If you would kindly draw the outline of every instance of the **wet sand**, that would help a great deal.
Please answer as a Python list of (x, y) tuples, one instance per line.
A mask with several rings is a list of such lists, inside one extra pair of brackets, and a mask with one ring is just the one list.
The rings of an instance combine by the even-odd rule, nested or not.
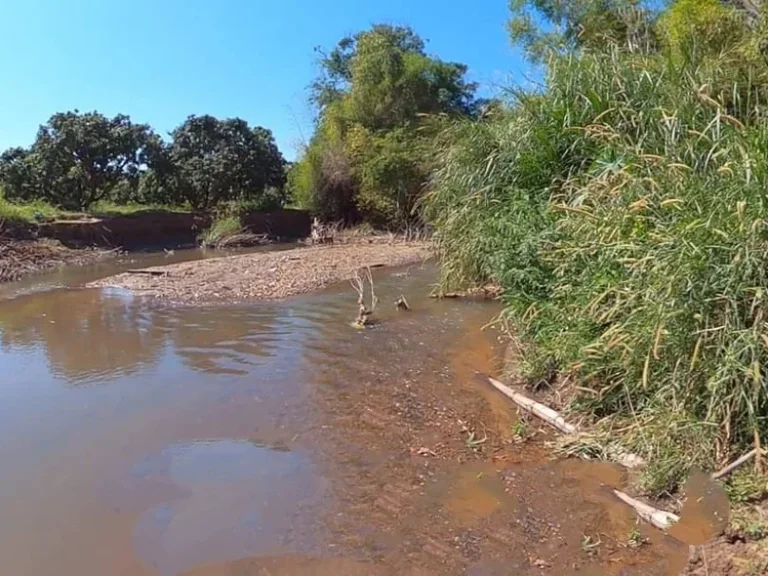
[(179, 304), (200, 304), (220, 302), (239, 302), (251, 300), (280, 299), (293, 295), (314, 291), (350, 278), (362, 267), (402, 266), (422, 263), (431, 256), (428, 243), (359, 244), (312, 247), (301, 247), (290, 250), (216, 258), (167, 266), (159, 266), (119, 275), (95, 282), (91, 286), (127, 289), (136, 294)]

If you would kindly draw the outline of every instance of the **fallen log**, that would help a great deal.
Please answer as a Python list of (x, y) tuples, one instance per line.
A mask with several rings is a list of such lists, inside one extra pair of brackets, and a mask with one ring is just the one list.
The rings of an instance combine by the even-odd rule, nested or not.
[(657, 509), (618, 490), (613, 490), (614, 494), (621, 500), (630, 506), (635, 510), (639, 517), (656, 527), (662, 530), (667, 530), (674, 524), (678, 522), (680, 518), (676, 515), (672, 513)]
[[(488, 381), (498, 390), (511, 399), (520, 407), (537, 416), (552, 426), (567, 434), (573, 434), (579, 431), (577, 427), (569, 423), (555, 410), (520, 393), (491, 377), (487, 377)], [(679, 521), (679, 517), (672, 513), (657, 509), (618, 490), (613, 490), (617, 497), (627, 504), (634, 508), (639, 516), (659, 529), (666, 530), (675, 523)], [(636, 467), (645, 464), (639, 456), (623, 451), (616, 454), (616, 459), (618, 463), (628, 468)]]

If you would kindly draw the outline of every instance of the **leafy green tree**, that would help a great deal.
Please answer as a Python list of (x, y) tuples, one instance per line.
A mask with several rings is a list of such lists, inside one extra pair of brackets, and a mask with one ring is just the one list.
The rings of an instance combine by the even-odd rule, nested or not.
[(141, 172), (134, 200), (140, 203), (155, 204), (182, 204), (184, 200), (175, 182), (175, 169), (170, 151), (170, 145), (157, 138), (148, 144), (146, 152), (146, 169)]
[(390, 128), (415, 119), (418, 114), (468, 114), (471, 108), (476, 85), (463, 80), (468, 67), (462, 64), (446, 62), (426, 55), (424, 41), (409, 28), (375, 24), (372, 29), (341, 40), (331, 53), (320, 60), (322, 75), (313, 85), (313, 101), (320, 106), (321, 116), (327, 107), (335, 102), (344, 101), (349, 118), (370, 128)]
[[(269, 186), (283, 190), (285, 183), (284, 159), (278, 148), (270, 131), (261, 127), (250, 128), (246, 121), (237, 118), (222, 120), (207, 115), (203, 116), (191, 116), (172, 133), (173, 140), (168, 152), (171, 165), (171, 178), (178, 194), (182, 197), (195, 209), (208, 209), (221, 202), (233, 200), (253, 201), (259, 199)], [(156, 173), (155, 178), (163, 179)]]
[(109, 196), (116, 186), (135, 188), (142, 168), (146, 165), (148, 144), (159, 140), (149, 126), (132, 123), (128, 116), (122, 115), (108, 118), (96, 112), (84, 113), (75, 111), (54, 114), (46, 124), (40, 127), (35, 141), (29, 150), (13, 149), (4, 153), (0, 162), (0, 175), (10, 196), (20, 198), (41, 198), (68, 209), (79, 210)]
[(7, 149), (0, 157), (0, 182), (3, 186), (4, 195), (9, 199), (26, 200), (34, 198), (39, 192), (39, 186), (37, 180), (38, 175), (35, 169), (33, 158), (27, 149), (19, 147)]
[(55, 203), (70, 209), (83, 209), (108, 196), (114, 186), (123, 181), (137, 185), (140, 169), (146, 162), (145, 154), (147, 143), (157, 137), (147, 125), (133, 124), (128, 116), (118, 115), (110, 119), (96, 112), (81, 114), (75, 111), (56, 114), (40, 129), (31, 150), (35, 165), (40, 175), (41, 193)]
[(410, 28), (376, 24), (371, 29), (343, 39), (327, 54), (321, 52), (320, 77), (312, 85), (312, 100), (318, 109), (317, 129), (302, 157), (291, 172), (290, 181), (295, 200), (325, 219), (352, 221), (361, 216), (381, 225), (400, 225), (413, 218), (413, 208), (427, 181), (427, 147), (422, 144), (430, 137), (431, 116), (468, 117), (480, 110), (473, 96), (477, 86), (465, 79), (466, 65), (446, 62), (426, 54), (424, 41)]
[(510, 0), (511, 19), (508, 26), (512, 42), (523, 47), (529, 57), (536, 62), (543, 62), (551, 51), (562, 53), (577, 47), (593, 47), (599, 49), (607, 43), (619, 44), (633, 50), (653, 48), (656, 42), (652, 24), (654, 13), (651, 7), (654, 3), (643, 0)]

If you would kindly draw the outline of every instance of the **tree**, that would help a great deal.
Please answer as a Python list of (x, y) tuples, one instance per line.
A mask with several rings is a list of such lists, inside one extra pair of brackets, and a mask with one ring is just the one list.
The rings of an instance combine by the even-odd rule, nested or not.
[(128, 116), (118, 115), (110, 119), (96, 112), (81, 114), (76, 111), (55, 114), (39, 131), (31, 152), (40, 175), (41, 195), (65, 208), (74, 209), (85, 209), (93, 203), (106, 197), (119, 182), (127, 181), (132, 185), (137, 184), (140, 170), (146, 161), (145, 152), (148, 143), (157, 137), (147, 125), (133, 124)]
[(430, 118), (437, 116), (457, 117), (470, 116), (480, 111), (473, 96), (477, 86), (465, 79), (467, 67), (462, 64), (443, 61), (426, 53), (424, 41), (410, 28), (376, 24), (370, 29), (342, 39), (329, 54), (320, 51), (320, 76), (311, 86), (311, 100), (318, 107), (317, 129), (300, 160), (292, 170), (291, 181), (294, 198), (323, 218), (349, 221), (361, 216), (378, 224), (401, 225), (412, 219), (412, 209), (423, 189), (427, 173), (424, 141), (430, 138)]
[(284, 188), (285, 182), (284, 159), (278, 148), (270, 131), (261, 127), (250, 128), (246, 121), (238, 118), (222, 120), (206, 115), (202, 116), (191, 116), (180, 126), (173, 131), (169, 155), (172, 166), (174, 184), (180, 194), (194, 209), (208, 209), (223, 201), (234, 200), (257, 200), (263, 195), (267, 187)]
[(40, 127), (35, 141), (28, 151), (18, 148), (5, 151), (0, 162), (0, 176), (10, 196), (24, 199), (41, 198), (68, 209), (81, 210), (106, 197), (120, 184), (122, 190), (136, 188), (141, 170), (146, 166), (148, 146), (159, 139), (147, 125), (133, 124), (128, 116), (118, 115), (110, 119), (96, 112), (82, 113), (76, 111), (54, 114), (46, 124)]
[(32, 157), (28, 150), (20, 147), (7, 149), (0, 157), (0, 181), (3, 185), (3, 191), (5, 196), (10, 199), (27, 200), (35, 197), (39, 192), (39, 186), (37, 180), (37, 176)]
[(512, 42), (523, 47), (529, 58), (536, 62), (542, 62), (551, 51), (564, 52), (577, 47), (600, 47), (607, 42), (623, 45), (632, 50), (653, 47), (655, 43), (652, 23), (655, 13), (651, 7), (655, 3), (644, 0), (510, 0), (511, 19), (508, 26)]
[(330, 54), (321, 59), (321, 76), (312, 86), (312, 100), (319, 106), (321, 118), (332, 103), (345, 101), (350, 118), (370, 128), (391, 128), (415, 119), (418, 114), (467, 114), (471, 108), (476, 85), (465, 81), (466, 65), (456, 63), (444, 62), (425, 53), (423, 40), (409, 28), (375, 24), (372, 29), (341, 40)]

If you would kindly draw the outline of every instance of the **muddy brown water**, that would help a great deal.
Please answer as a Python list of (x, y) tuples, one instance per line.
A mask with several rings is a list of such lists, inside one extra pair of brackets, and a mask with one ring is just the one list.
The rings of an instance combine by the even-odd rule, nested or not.
[[(427, 299), (436, 271), (430, 266), (376, 272), (379, 324), (362, 332), (349, 326), (357, 308), (352, 291), (345, 285), (280, 302), (203, 308), (161, 307), (120, 292), (81, 289), (83, 283), (124, 269), (198, 257), (197, 253), (134, 256), (81, 269), (70, 269), (1, 288), (0, 317), (0, 573), (18, 576), (187, 575), (191, 576), (420, 574), (675, 574), (687, 559), (688, 545), (636, 523), (635, 517), (609, 490), (626, 484), (624, 473), (613, 465), (551, 459), (541, 440), (549, 433), (541, 429), (531, 441), (519, 442), (516, 411), (477, 376), (497, 369), (502, 351), (495, 332), (481, 329), (499, 310), (495, 304)], [(414, 310), (398, 313), (393, 303), (403, 293)], [(635, 529), (649, 542), (638, 547), (629, 543)]]

